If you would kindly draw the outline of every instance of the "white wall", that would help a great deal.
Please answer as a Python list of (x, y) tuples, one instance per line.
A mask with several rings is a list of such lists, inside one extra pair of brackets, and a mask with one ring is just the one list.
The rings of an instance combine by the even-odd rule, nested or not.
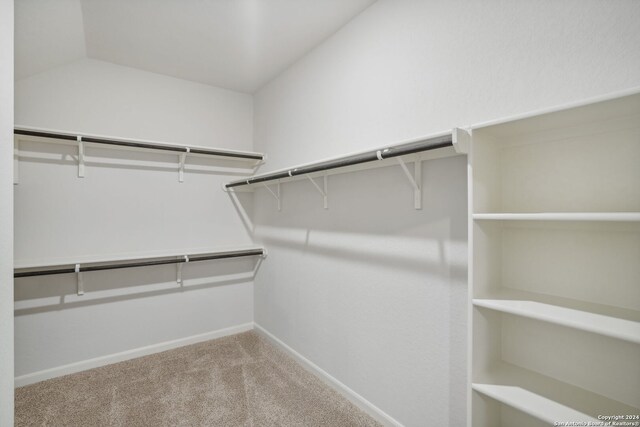
[[(155, 251), (183, 252), (202, 247), (231, 247), (251, 244), (251, 238), (221, 184), (234, 177), (220, 172), (218, 163), (188, 158), (185, 182), (178, 183), (177, 156), (171, 155), (87, 148), (86, 178), (77, 178), (76, 147), (25, 142), (21, 143), (20, 182), (15, 188), (15, 247), (16, 261)], [(251, 322), (253, 318), (252, 278), (255, 259), (190, 264), (184, 267), (185, 287), (176, 285), (176, 266), (118, 270), (84, 274), (86, 295), (77, 297), (74, 275), (46, 276), (16, 280), (16, 373), (17, 377), (58, 366)], [(16, 123), (31, 126), (242, 150), (252, 148), (252, 96), (92, 60), (82, 60), (16, 82)]]
[(13, 97), (14, 93), (13, 82), (13, 0), (1, 0), (0, 5), (0, 426), (8, 427), (13, 425), (13, 414), (14, 398), (13, 387), (14, 351), (13, 306), (13, 178), (12, 172), (13, 166), (13, 146), (12, 142), (13, 114)]
[[(307, 181), (283, 186), (283, 213), (276, 212), (271, 196), (258, 190), (255, 206), (256, 239), (264, 241), (271, 253), (255, 282), (255, 321), (398, 421), (408, 426), (465, 425), (466, 253), (465, 159), (449, 158), (424, 164), (424, 210), (415, 212), (411, 206), (411, 191), (399, 168), (371, 171), (330, 178), (330, 210), (323, 211), (319, 196)], [(378, 146), (416, 136), (560, 104), (640, 85), (640, 3), (632, 1), (434, 1), (380, 0), (327, 41), (255, 94), (255, 148), (269, 153), (268, 169), (272, 169)]]

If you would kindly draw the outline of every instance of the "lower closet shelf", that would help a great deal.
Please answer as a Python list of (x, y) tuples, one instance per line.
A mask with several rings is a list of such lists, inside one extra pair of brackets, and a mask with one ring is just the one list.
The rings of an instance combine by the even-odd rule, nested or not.
[(556, 421), (597, 421), (596, 419), (552, 400), (539, 395), (517, 386), (513, 386), (489, 384), (479, 384), (473, 383), (472, 388), (476, 391), (507, 405), (553, 425)]
[(57, 259), (48, 261), (16, 262), (14, 269), (14, 278), (48, 275), (76, 273), (105, 270), (172, 264), (244, 257), (257, 256), (266, 256), (266, 251), (261, 247), (245, 247), (222, 250), (203, 250), (185, 251), (177, 253), (148, 253), (144, 255), (133, 255), (129, 254), (120, 256), (94, 257), (81, 257), (73, 260), (69, 259)]
[(636, 414), (639, 409), (602, 395), (503, 361), (498, 363), (479, 381), (472, 383), (472, 389), (501, 403), (521, 411), (543, 421), (553, 424), (557, 421), (598, 421), (596, 417), (600, 415), (623, 414)]
[[(493, 310), (582, 330), (636, 343), (640, 343), (640, 321), (637, 321), (638, 315), (630, 310), (618, 309), (591, 303), (576, 303), (581, 308), (561, 306), (549, 302), (553, 297), (532, 297), (526, 292), (505, 294), (496, 299), (484, 298), (477, 298), (473, 299), (474, 306), (482, 307)], [(598, 313), (593, 311), (603, 308), (608, 309), (609, 313)], [(623, 318), (620, 314), (629, 314), (634, 320)]]

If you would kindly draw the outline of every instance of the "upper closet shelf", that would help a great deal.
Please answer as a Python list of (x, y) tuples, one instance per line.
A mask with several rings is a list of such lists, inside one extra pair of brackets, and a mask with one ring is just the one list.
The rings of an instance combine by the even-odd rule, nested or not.
[[(468, 152), (469, 134), (464, 130), (455, 128), (451, 132), (415, 139), (373, 150), (333, 158), (291, 167), (265, 174), (257, 175), (228, 183), (223, 186), (225, 191), (234, 190), (239, 187), (261, 185), (267, 188), (277, 201), (280, 211), (280, 183), (307, 178), (324, 199), (324, 208), (328, 207), (327, 203), (328, 189), (327, 176), (334, 174), (352, 172), (360, 170), (397, 164), (401, 166), (410, 183), (414, 190), (414, 208), (421, 209), (421, 161), (430, 158), (444, 157)], [(411, 173), (405, 163), (405, 158), (409, 161), (414, 163), (414, 172)], [(275, 192), (266, 184), (275, 180), (277, 186)], [(324, 178), (323, 187), (318, 184), (314, 178), (319, 176)], [(443, 149), (435, 154), (426, 154), (436, 149)]]
[[(16, 159), (19, 155), (19, 142), (24, 141), (29, 141), (59, 143), (78, 146), (78, 177), (84, 177), (85, 169), (85, 144), (121, 150), (146, 150), (159, 153), (174, 154), (178, 156), (178, 167), (180, 183), (184, 181), (184, 169), (187, 158), (192, 156), (199, 157), (213, 158), (236, 162), (231, 164), (236, 166), (254, 168), (263, 163), (265, 158), (264, 154), (253, 152), (212, 148), (201, 146), (174, 144), (154, 141), (127, 139), (115, 137), (102, 136), (21, 126), (16, 126), (14, 130), (16, 149)], [(16, 163), (14, 183), (18, 183), (17, 167)]]

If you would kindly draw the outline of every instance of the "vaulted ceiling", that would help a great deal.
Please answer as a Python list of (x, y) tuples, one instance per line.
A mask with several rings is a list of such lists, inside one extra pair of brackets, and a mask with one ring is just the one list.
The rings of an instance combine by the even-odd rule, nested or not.
[(376, 0), (16, 0), (16, 78), (20, 79), (82, 58), (91, 58), (244, 92), (254, 92), (373, 3)]

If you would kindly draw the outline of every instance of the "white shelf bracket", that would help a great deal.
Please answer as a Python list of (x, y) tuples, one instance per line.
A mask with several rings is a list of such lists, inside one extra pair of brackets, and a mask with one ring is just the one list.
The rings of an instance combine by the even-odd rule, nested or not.
[(409, 171), (402, 157), (397, 157), (398, 161), (414, 190), (414, 209), (420, 209), (422, 208), (421, 171), (422, 171), (421, 164), (421, 160), (417, 159), (414, 162), (414, 174), (412, 175)]
[(265, 183), (262, 184), (277, 201), (278, 212), (279, 211), (281, 211), (281, 186), (279, 181), (276, 186), (276, 192), (275, 192)]
[(452, 140), (455, 151), (459, 154), (469, 154), (470, 145), (471, 141), (471, 135), (469, 131), (459, 128), (454, 128), (452, 131)]
[(258, 169), (263, 165), (266, 164), (267, 159), (267, 155), (265, 154), (263, 154), (263, 156), (261, 160), (257, 161), (253, 167), (254, 171)]
[(80, 270), (80, 264), (75, 264), (75, 271), (77, 278), (77, 294), (78, 296), (82, 296), (84, 295), (84, 291), (83, 274)]
[(184, 182), (184, 173), (186, 158), (188, 153), (190, 153), (190, 148), (186, 146), (186, 152), (180, 154), (179, 159), (179, 181), (180, 183)]
[(311, 176), (307, 174), (305, 175), (323, 197), (324, 203), (324, 209), (328, 209), (328, 177), (326, 173), (325, 172), (323, 179), (323, 183), (324, 189), (321, 188)]
[(20, 141), (17, 137), (14, 141), (14, 154), (13, 175), (14, 179), (13, 180), (14, 185), (20, 184), (19, 183), (19, 165), (20, 145)]
[(328, 176), (325, 172), (324, 178), (323, 176), (324, 186), (324, 209), (328, 209)]
[(182, 268), (184, 264), (189, 262), (189, 258), (188, 255), (184, 255), (184, 262), (181, 262), (177, 264), (177, 272), (176, 281), (179, 285), (183, 286), (182, 272)]
[(85, 176), (85, 147), (83, 139), (82, 141), (82, 136), (77, 136), (78, 146), (78, 177), (80, 178), (84, 178)]

